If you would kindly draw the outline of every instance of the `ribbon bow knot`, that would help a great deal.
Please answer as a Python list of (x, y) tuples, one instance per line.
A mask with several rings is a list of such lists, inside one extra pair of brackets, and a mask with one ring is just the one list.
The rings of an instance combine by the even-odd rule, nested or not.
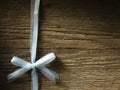
[(53, 82), (55, 82), (57, 78), (58, 79), (59, 79), (59, 75), (53, 71), (49, 69), (46, 67), (44, 66), (46, 65), (53, 61), (56, 57), (54, 53), (50, 53), (41, 58), (37, 61), (35, 63), (31, 63), (26, 61), (22, 59), (17, 57), (13, 57), (11, 61), (11, 62), (13, 65), (21, 67), (21, 68), (14, 72), (8, 75), (8, 79), (11, 80), (13, 80), (19, 77), (25, 73), (26, 72), (32, 69), (32, 70), (37, 69), (42, 73), (50, 80)]

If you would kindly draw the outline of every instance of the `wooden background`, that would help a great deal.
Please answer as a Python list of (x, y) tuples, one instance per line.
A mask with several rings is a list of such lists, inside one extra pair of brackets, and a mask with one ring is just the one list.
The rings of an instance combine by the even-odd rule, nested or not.
[[(37, 58), (39, 58), (46, 54), (50, 52), (56, 52), (57, 58), (55, 62), (51, 63), (48, 67), (60, 74), (60, 81), (56, 84), (54, 84), (45, 77), (40, 73), (39, 78), (39, 90), (120, 90), (120, 4), (119, 0), (42, 0), (40, 13), (39, 36), (38, 47)], [(30, 61), (29, 45), (30, 29), (30, 0), (2, 0), (0, 3), (0, 90), (30, 90), (31, 84), (30, 72), (29, 72), (22, 76), (18, 79), (11, 83), (8, 83), (6, 77), (8, 74), (18, 69), (10, 63), (11, 58), (15, 55), (28, 61)]]

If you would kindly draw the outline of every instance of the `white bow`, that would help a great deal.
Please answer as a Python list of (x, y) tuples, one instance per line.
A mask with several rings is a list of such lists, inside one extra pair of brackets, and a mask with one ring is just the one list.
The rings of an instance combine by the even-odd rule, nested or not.
[(56, 82), (56, 79), (59, 79), (59, 75), (55, 72), (45, 67), (45, 65), (50, 63), (51, 62), (56, 58), (54, 53), (50, 53), (41, 58), (37, 61), (34, 63), (30, 63), (26, 61), (24, 61), (24, 60), (17, 57), (13, 57), (11, 61), (12, 64), (17, 66), (21, 67), (21, 68), (14, 72), (8, 75), (8, 80), (14, 80), (22, 75), (26, 72), (32, 69), (33, 70), (37, 68), (39, 71), (40, 69), (40, 72), (44, 74), (47, 78), (53, 82)]

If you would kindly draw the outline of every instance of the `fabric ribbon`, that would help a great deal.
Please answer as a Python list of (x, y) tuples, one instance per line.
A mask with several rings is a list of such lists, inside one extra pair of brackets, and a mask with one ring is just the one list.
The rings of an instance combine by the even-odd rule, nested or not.
[(31, 44), (30, 48), (32, 49), (30, 49), (31, 55), (31, 63), (24, 60), (20, 58), (14, 56), (11, 61), (12, 64), (16, 66), (21, 67), (21, 68), (8, 75), (8, 77), (7, 77), (9, 81), (12, 81), (19, 77), (28, 71), (31, 70), (32, 86), (32, 90), (38, 90), (38, 74), (37, 69), (43, 74), (50, 80), (55, 83), (57, 78), (58, 79), (59, 79), (59, 75), (55, 72), (51, 70), (44, 66), (47, 64), (48, 64), (54, 60), (55, 60), (56, 57), (54, 53), (50, 53), (41, 58), (37, 61), (35, 63), (36, 57), (37, 42), (38, 36), (38, 20), (39, 12), (40, 0), (32, 0), (32, 7), (33, 11), (32, 15), (31, 28)]

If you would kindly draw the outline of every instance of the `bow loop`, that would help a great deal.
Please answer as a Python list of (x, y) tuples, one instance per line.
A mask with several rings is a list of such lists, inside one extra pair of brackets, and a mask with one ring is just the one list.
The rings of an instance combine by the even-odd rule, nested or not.
[(54, 53), (50, 53), (46, 55), (41, 58), (37, 61), (35, 62), (35, 66), (38, 67), (43, 66), (47, 64), (48, 64), (53, 61), (56, 57)]
[(31, 65), (32, 64), (20, 58), (14, 56), (11, 61), (12, 64), (16, 66), (22, 67), (26, 67)]

